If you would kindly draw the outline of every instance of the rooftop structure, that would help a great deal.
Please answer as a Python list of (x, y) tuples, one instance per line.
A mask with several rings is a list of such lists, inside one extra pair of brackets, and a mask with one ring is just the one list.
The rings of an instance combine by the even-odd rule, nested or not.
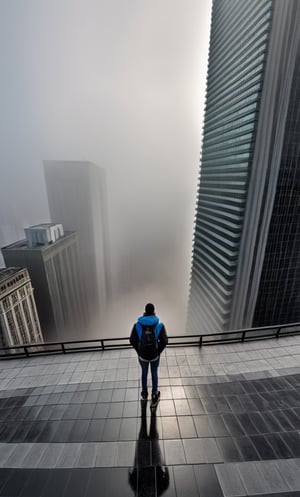
[(2, 248), (2, 253), (7, 266), (20, 266), (28, 269), (35, 292), (35, 298), (43, 335), (46, 342), (55, 341), (59, 339), (75, 339), (84, 328), (87, 313), (79, 268), (79, 263), (77, 239), (77, 234), (73, 232), (63, 232), (61, 225), (46, 224), (30, 228), (27, 232), (30, 241), (21, 240)]
[(193, 497), (298, 496), (300, 489), (300, 336), (272, 340), (200, 348), (196, 347), (167, 348), (161, 357), (160, 376), (161, 399), (155, 415), (151, 415), (149, 406), (140, 402), (140, 369), (133, 349), (93, 352), (0, 361), (0, 495), (6, 496), (109, 497), (153, 496), (182, 497), (188, 495)]

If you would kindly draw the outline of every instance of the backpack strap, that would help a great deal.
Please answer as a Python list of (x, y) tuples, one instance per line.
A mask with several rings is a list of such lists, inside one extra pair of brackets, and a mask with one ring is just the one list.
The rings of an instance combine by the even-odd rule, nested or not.
[(142, 334), (142, 328), (141, 324), (137, 322), (135, 326), (136, 326), (136, 330), (139, 338), (139, 340), (141, 340)]
[(158, 338), (163, 325), (164, 324), (159, 322), (156, 326), (155, 329), (155, 336), (157, 342), (158, 340)]

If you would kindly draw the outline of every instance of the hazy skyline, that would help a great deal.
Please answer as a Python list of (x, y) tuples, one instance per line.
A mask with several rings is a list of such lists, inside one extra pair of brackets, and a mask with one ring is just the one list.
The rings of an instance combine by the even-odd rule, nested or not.
[(113, 292), (116, 304), (113, 310), (119, 327), (112, 326), (113, 335), (128, 334), (128, 326), (143, 309), (144, 301), (153, 300), (170, 334), (182, 332), (182, 318), (186, 304), (192, 243), (192, 234), (201, 144), (201, 134), (208, 50), (211, 1), (155, 1), (45, 0), (2, 0), (0, 4), (0, 58), (2, 71), (0, 96), (1, 176), (0, 201), (0, 244), (5, 245), (23, 237), (23, 227), (49, 221), (49, 214), (43, 170), (43, 160), (85, 160), (93, 162), (106, 169), (107, 177)]

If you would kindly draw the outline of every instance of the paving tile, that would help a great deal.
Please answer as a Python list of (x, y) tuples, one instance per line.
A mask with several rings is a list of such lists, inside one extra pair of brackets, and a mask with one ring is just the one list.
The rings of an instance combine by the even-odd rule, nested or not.
[(40, 443), (38, 444), (32, 444), (32, 445), (30, 449), (26, 454), (22, 462), (22, 467), (27, 468), (34, 468), (38, 466), (39, 462), (43, 455), (46, 449), (47, 445), (45, 444)]
[(71, 471), (66, 469), (56, 469), (51, 471), (47, 481), (47, 485), (45, 485), (43, 490), (39, 497), (62, 497), (68, 481), (71, 475)]
[(192, 466), (174, 466), (174, 477), (177, 497), (199, 497), (199, 494), (195, 476), (194, 471)]
[(38, 461), (37, 466), (39, 468), (52, 468), (56, 467), (57, 462), (60, 456), (64, 446), (63, 444), (55, 443), (53, 444), (48, 444), (40, 460)]
[(99, 445), (98, 443), (83, 443), (79, 445), (78, 456), (74, 464), (74, 467), (81, 468), (90, 468), (94, 467)]
[(167, 465), (181, 465), (186, 463), (185, 453), (183, 447), (182, 441), (180, 440), (165, 440), (164, 443), (166, 462)]
[(280, 474), (285, 481), (291, 491), (300, 491), (300, 464), (298, 459), (288, 459), (286, 460), (281, 460), (275, 461), (275, 467), (277, 467)]
[(239, 473), (237, 469), (236, 463), (232, 463), (230, 464), (216, 464), (214, 467), (221, 487), (223, 491), (225, 497), (238, 497), (247, 495), (246, 489)]
[(209, 496), (218, 497), (223, 497), (223, 493), (221, 488), (213, 465), (211, 464), (203, 464), (201, 465), (194, 465), (194, 471), (195, 475), (198, 489), (201, 497)]
[(12, 448), (12, 452), (10, 449), (10, 445), (5, 444), (7, 448), (8, 455), (5, 461), (3, 461), (1, 466), (5, 468), (10, 468), (8, 467), (15, 468), (19, 468), (23, 467), (22, 464), (25, 457), (28, 453), (31, 448), (32, 448), (32, 444), (21, 444), (13, 445)]
[(50, 471), (43, 469), (34, 469), (30, 474), (28, 479), (24, 485), (20, 494), (20, 497), (40, 497), (45, 487), (47, 486), (50, 475)]
[(180, 438), (179, 429), (177, 419), (177, 417), (173, 416), (175, 417), (163, 417), (161, 421), (162, 423), (162, 438), (165, 439), (176, 439)]
[(255, 462), (249, 462), (247, 463), (238, 463), (236, 466), (237, 472), (238, 470), (240, 476), (247, 491), (247, 494), (252, 495), (270, 492), (270, 488), (268, 482), (264, 479), (263, 479), (258, 467)]
[(117, 447), (117, 443), (113, 442), (103, 442), (98, 445), (98, 448), (95, 463), (95, 467), (113, 467), (115, 462), (116, 453)]
[(32, 470), (14, 469), (7, 480), (4, 484), (1, 490), (1, 494), (4, 496), (8, 496), (10, 497), (15, 496), (19, 496), (22, 490), (27, 483), (31, 475)]
[(180, 433), (181, 438), (193, 438), (197, 437), (197, 434), (195, 426), (193, 419), (193, 417), (189, 416), (178, 416), (178, 422)]
[(214, 435), (213, 431), (209, 422), (209, 416), (205, 415), (202, 415), (198, 416), (193, 416), (194, 423), (196, 428), (198, 438), (199, 437), (210, 437)]
[(185, 439), (184, 441), (183, 439), (183, 444), (186, 457), (187, 464), (198, 464), (206, 462), (205, 450), (204, 443), (203, 444), (204, 439)]
[(57, 461), (56, 467), (59, 468), (72, 468), (75, 466), (76, 460), (77, 460), (80, 447), (81, 444), (77, 443), (72, 443), (68, 444), (63, 444), (62, 450), (59, 457)]
[(116, 467), (120, 467), (123, 466), (128, 467), (132, 467), (134, 463), (135, 455), (136, 443), (132, 441), (133, 442), (118, 442), (117, 446), (115, 464)]
[(260, 472), (262, 481), (266, 484), (266, 489), (268, 485), (268, 491), (271, 492), (277, 493), (281, 492), (285, 492), (289, 490), (289, 488), (286, 482), (282, 476), (280, 472), (278, 472), (276, 462), (274, 461), (260, 461), (262, 462), (256, 463), (256, 465)]

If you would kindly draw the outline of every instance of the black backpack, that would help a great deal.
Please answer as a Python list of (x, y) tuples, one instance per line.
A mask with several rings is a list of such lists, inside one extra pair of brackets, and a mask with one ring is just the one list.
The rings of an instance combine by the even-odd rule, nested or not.
[(150, 360), (155, 359), (158, 355), (158, 346), (157, 337), (160, 330), (157, 330), (158, 326), (154, 324), (155, 325), (148, 325), (140, 324), (137, 326), (137, 330), (139, 338), (139, 354), (143, 359)]

